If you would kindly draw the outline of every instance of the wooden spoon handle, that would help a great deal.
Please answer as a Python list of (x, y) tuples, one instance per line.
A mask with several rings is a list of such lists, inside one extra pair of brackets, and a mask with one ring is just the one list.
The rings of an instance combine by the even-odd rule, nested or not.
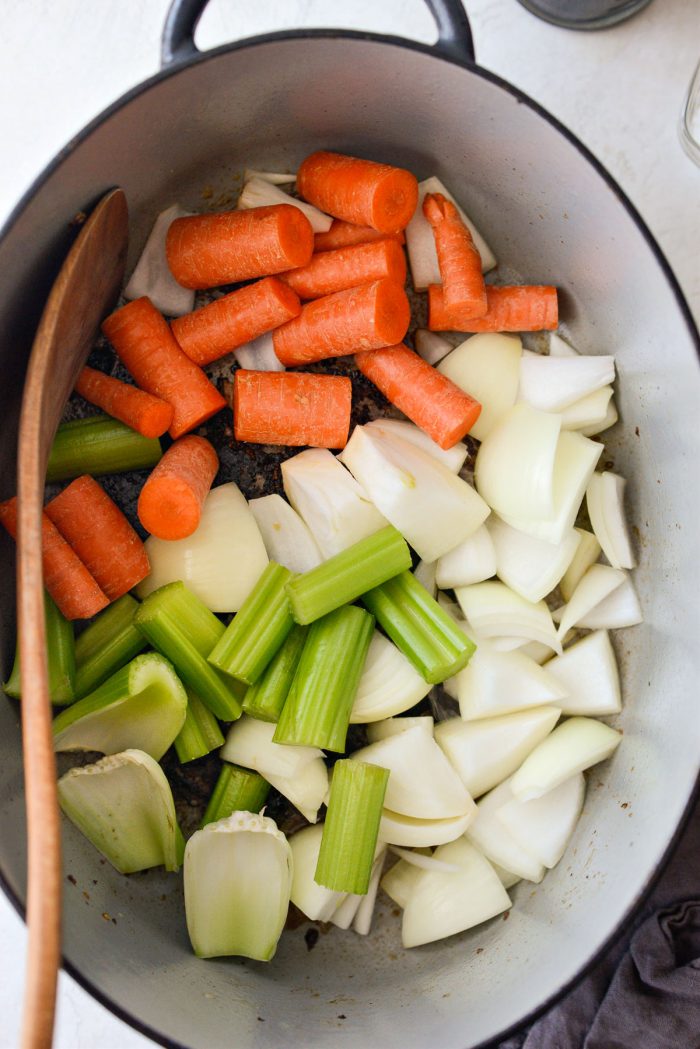
[(60, 960), (61, 881), (60, 832), (46, 655), (41, 530), (44, 482), (48, 453), (67, 398), (88, 353), (101, 319), (116, 301), (123, 278), (126, 254), (128, 214), (124, 192), (115, 189), (103, 197), (83, 227), (67, 257), (52, 288), (36, 334), (29, 363), (20, 419), (18, 465), (18, 611), (21, 675), (21, 708), (28, 836), (28, 959), (22, 1035), (22, 1049), (50, 1049), (53, 1031), (57, 977)]

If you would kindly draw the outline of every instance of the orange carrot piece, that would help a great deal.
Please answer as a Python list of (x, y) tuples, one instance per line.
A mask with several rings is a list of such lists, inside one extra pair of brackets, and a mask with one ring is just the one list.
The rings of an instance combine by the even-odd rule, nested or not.
[(171, 404), (174, 413), (169, 433), (175, 439), (204, 422), (226, 405), (225, 400), (201, 369), (196, 366), (178, 345), (166, 321), (146, 296), (127, 304), (108, 317), (102, 324), (102, 331), (112, 344), (120, 358), (140, 387)]
[(442, 283), (444, 304), (449, 311), (459, 310), (462, 317), (483, 317), (488, 307), (480, 255), (475, 245), (470, 231), (463, 221), (455, 205), (442, 194), (426, 194), (423, 203), (423, 212), (433, 231)]
[(404, 229), (414, 214), (418, 199), (418, 185), (415, 176), (405, 169), (336, 153), (320, 151), (312, 154), (303, 161), (297, 173), (297, 189), (302, 197), (328, 214), (348, 222), (368, 226), (385, 233), (394, 233)]
[(385, 278), (392, 279), (403, 285), (406, 278), (406, 260), (402, 247), (392, 237), (315, 254), (307, 266), (282, 274), (280, 278), (304, 300), (313, 299)]
[(429, 319), (428, 326), (430, 330), (437, 331), (454, 330), (469, 333), (494, 332), (519, 332), (557, 329), (558, 313), (557, 290), (552, 286), (486, 286), (488, 308), (486, 314), (481, 318), (466, 317), (458, 310), (449, 311), (445, 305), (442, 286), (432, 284), (428, 289)]
[(407, 331), (410, 318), (410, 306), (403, 286), (395, 281), (385, 279), (314, 300), (304, 305), (299, 316), (273, 332), (273, 347), (278, 358), (286, 366), (302, 365), (327, 358), (396, 344), (403, 339)]
[(313, 252), (313, 229), (308, 219), (299, 208), (289, 204), (278, 204), (255, 208), (179, 218), (170, 225), (166, 240), (166, 254), (169, 267), (177, 282), (187, 288), (203, 289), (278, 273), (307, 264)]
[(481, 411), (481, 405), (404, 344), (357, 355), (355, 361), (360, 371), (375, 384), (388, 399), (444, 449), (450, 448), (465, 436), (477, 420)]
[[(70, 620), (90, 618), (108, 605), (109, 600), (85, 565), (62, 536), (47, 515), (42, 513), (42, 560), (44, 585), (65, 618)], [(17, 497), (0, 503), (0, 522), (16, 541), (18, 516)]]
[(137, 512), (142, 525), (150, 533), (164, 540), (177, 540), (191, 535), (199, 525), (203, 503), (219, 468), (218, 455), (207, 439), (193, 435), (188, 435), (173, 443), (153, 470), (143, 487), (138, 499)]
[(146, 437), (153, 438), (159, 437), (169, 429), (173, 419), (173, 407), (167, 402), (133, 386), (86, 366), (79, 375), (74, 390), (85, 399)]
[(328, 448), (343, 448), (347, 442), (349, 432), (351, 404), (351, 382), (349, 377), (302, 373), (237, 370), (234, 375), (233, 406), (235, 436), (237, 440), (255, 443)]
[(386, 234), (367, 226), (362, 226), (335, 218), (329, 230), (325, 232), (316, 233), (314, 237), (314, 252), (318, 253), (361, 243), (366, 243), (390, 236), (401, 245), (405, 244), (405, 236), (402, 231), (391, 234)]
[(111, 601), (117, 600), (150, 573), (149, 560), (143, 543), (122, 512), (97, 482), (89, 475), (83, 475), (72, 482), (57, 496), (46, 505), (45, 512), (67, 542), (87, 567)]
[(292, 319), (300, 314), (301, 304), (295, 291), (276, 277), (268, 277), (231, 293), (187, 315), (174, 319), (171, 323), (171, 329), (179, 345), (191, 360), (201, 366), (208, 364), (250, 341)]

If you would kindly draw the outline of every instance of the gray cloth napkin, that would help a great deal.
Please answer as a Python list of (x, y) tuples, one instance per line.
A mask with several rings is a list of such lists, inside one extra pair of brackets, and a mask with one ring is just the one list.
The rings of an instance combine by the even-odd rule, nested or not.
[(664, 874), (632, 926), (608, 951), (594, 969), (570, 994), (524, 1032), (500, 1043), (499, 1049), (700, 1049), (700, 808), (699, 804)]

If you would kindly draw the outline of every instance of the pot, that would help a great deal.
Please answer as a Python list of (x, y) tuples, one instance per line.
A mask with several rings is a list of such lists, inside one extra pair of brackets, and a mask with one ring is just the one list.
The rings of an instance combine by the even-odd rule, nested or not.
[[(124, 878), (109, 868), (71, 825), (64, 828), (64, 947), (66, 968), (105, 1005), (159, 1043), (189, 1046), (330, 1046), (473, 1047), (507, 1032), (553, 1002), (593, 963), (645, 895), (673, 845), (696, 790), (700, 751), (696, 722), (698, 564), (688, 527), (699, 504), (691, 476), (698, 388), (698, 336), (674, 277), (650, 234), (620, 189), (581, 144), (537, 104), (474, 62), (469, 28), (459, 0), (427, 0), (440, 32), (434, 48), (387, 36), (323, 30), (266, 35), (199, 54), (191, 36), (206, 0), (174, 0), (164, 33), (163, 71), (109, 108), (57, 157), (17, 207), (0, 239), (0, 362), (4, 383), (0, 438), (0, 480), (3, 498), (14, 493), (17, 421), (27, 354), (41, 306), (74, 233), (70, 222), (116, 183), (126, 190), (132, 221), (132, 258), (138, 253), (156, 213), (176, 200), (195, 211), (214, 200), (231, 207), (243, 166), (291, 170), (313, 149), (330, 148), (405, 165), (421, 177), (437, 173), (457, 195), (515, 278), (560, 286), (563, 331), (582, 352), (615, 353), (619, 371), (618, 398), (622, 421), (606, 441), (605, 458), (630, 480), (629, 516), (636, 527), (641, 566), (635, 574), (646, 622), (616, 636), (626, 700), (620, 723), (626, 737), (615, 759), (592, 774), (583, 817), (563, 862), (538, 886), (520, 885), (509, 918), (408, 953), (399, 947), (399, 923), (381, 909), (369, 940), (333, 931), (308, 950), (301, 928), (284, 936), (273, 964), (193, 958), (187, 938), (179, 877), (155, 872)], [(0, 867), (5, 890), (21, 909), (25, 889), (25, 847), (19, 719), (15, 705), (0, 704)], [(8, 668), (14, 639), (14, 596), (8, 584), (0, 596), (1, 651)], [(0, 546), (5, 580), (13, 578), (13, 545), (3, 537)]]

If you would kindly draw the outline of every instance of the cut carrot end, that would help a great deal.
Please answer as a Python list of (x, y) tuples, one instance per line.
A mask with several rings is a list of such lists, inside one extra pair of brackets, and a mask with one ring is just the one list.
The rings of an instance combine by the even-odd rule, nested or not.
[(168, 450), (153, 470), (140, 493), (137, 509), (139, 519), (144, 528), (152, 534), (162, 539), (173, 540), (185, 538), (194, 532), (199, 523), (202, 507), (219, 467), (218, 455), (209, 441), (195, 435), (188, 435), (175, 442)]

